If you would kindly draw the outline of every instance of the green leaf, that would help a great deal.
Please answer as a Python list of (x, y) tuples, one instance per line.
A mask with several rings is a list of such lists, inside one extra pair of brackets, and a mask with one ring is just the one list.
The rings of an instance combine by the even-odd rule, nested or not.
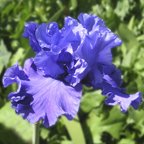
[(122, 64), (123, 67), (128, 67), (129, 69), (132, 65), (133, 66), (134, 63), (137, 57), (138, 52), (139, 44), (136, 38), (133, 33), (129, 30), (125, 24), (120, 24), (118, 32), (124, 43), (121, 48), (126, 50), (122, 50), (123, 54), (122, 52), (123, 59)]
[(58, 19), (64, 10), (65, 7), (63, 6), (60, 0), (57, 0), (57, 5), (59, 6), (59, 10), (55, 12), (53, 16), (49, 18), (51, 19), (48, 20), (48, 22), (55, 21)]
[(129, 139), (123, 139), (117, 144), (135, 144), (135, 142), (133, 140)]
[(32, 125), (30, 125), (27, 121), (22, 119), (21, 116), (16, 115), (16, 114), (12, 108), (11, 109), (10, 103), (7, 103), (5, 106), (0, 109), (0, 139), (0, 143), (5, 144), (24, 144), (30, 142), (32, 137)]
[(72, 142), (67, 140), (64, 140), (60, 143), (63, 144), (75, 144), (73, 143)]
[(77, 117), (73, 120), (72, 121), (68, 121), (64, 116), (63, 119), (62, 119), (70, 136), (72, 140), (73, 144), (86, 144), (83, 132), (81, 126), (80, 122), (79, 121), (78, 117)]
[(77, 2), (77, 0), (71, 0), (71, 5), (70, 10), (72, 11), (76, 9), (78, 5)]
[(2, 18), (6, 15), (8, 15), (13, 9), (15, 5), (15, 3), (13, 1), (9, 2), (11, 1), (7, 1), (3, 6), (3, 7), (2, 11), (3, 9), (2, 14)]
[(110, 112), (109, 116), (105, 118), (104, 118), (102, 114), (100, 116), (96, 115), (95, 111), (92, 111), (89, 115), (89, 119), (88, 117), (87, 123), (90, 129), (90, 131), (92, 135), (93, 139), (93, 143), (102, 143), (101, 138), (101, 136), (103, 132), (107, 132), (112, 136), (117, 139), (120, 137), (120, 134), (122, 130), (122, 126), (124, 125), (124, 121), (125, 117), (120, 111), (117, 107), (113, 107), (113, 108)]
[(120, 0), (122, 1), (118, 1), (117, 6), (115, 10), (115, 13), (119, 16), (120, 16), (122, 20), (123, 20), (126, 15), (129, 11), (130, 7), (129, 2), (128, 0)]
[(16, 63), (17, 62), (21, 62), (23, 59), (25, 55), (24, 51), (25, 52), (26, 51), (22, 48), (18, 48), (17, 52), (15, 53), (11, 59), (10, 64), (12, 65)]
[(89, 92), (85, 94), (82, 98), (80, 108), (81, 106), (81, 110), (84, 112), (88, 112), (87, 113), (93, 109), (94, 108), (98, 107), (100, 105), (104, 98), (105, 97), (101, 95), (100, 92), (101, 91), (95, 91), (93, 92)]
[(6, 47), (3, 41), (1, 39), (0, 44), (0, 74), (4, 66), (6, 66), (8, 64), (10, 56), (11, 56), (11, 53), (7, 51)]
[(132, 16), (128, 24), (128, 26), (129, 30), (133, 30), (134, 25), (135, 23), (134, 24), (135, 20), (135, 16)]
[(144, 41), (144, 35), (141, 35), (137, 37), (137, 40), (140, 41)]

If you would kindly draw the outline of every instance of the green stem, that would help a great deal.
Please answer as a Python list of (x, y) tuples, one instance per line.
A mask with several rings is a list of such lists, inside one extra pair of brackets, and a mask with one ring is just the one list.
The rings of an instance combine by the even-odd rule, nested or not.
[(39, 144), (39, 123), (35, 123), (37, 124), (33, 124), (33, 133), (32, 144)]

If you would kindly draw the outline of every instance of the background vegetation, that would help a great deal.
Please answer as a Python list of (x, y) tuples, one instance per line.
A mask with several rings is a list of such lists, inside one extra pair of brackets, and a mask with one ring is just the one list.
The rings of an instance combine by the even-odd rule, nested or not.
[[(25, 22), (30, 21), (34, 21), (39, 23), (44, 22), (56, 21), (62, 26), (64, 17), (69, 15), (76, 18), (80, 12), (92, 13), (97, 15), (104, 19), (108, 27), (118, 34), (123, 41), (123, 45), (113, 50), (114, 62), (121, 70), (123, 74), (123, 78), (124, 82), (122, 86), (126, 87), (128, 92), (133, 93), (138, 90), (144, 93), (144, 1), (142, 0), (87, 0), (0, 0), (0, 77), (1, 79), (6, 68), (11, 66), (17, 62), (22, 65), (25, 59), (33, 55), (33, 53), (30, 48), (28, 41), (22, 37), (22, 34)], [(143, 105), (136, 111), (130, 108), (126, 114), (121, 113), (119, 107), (111, 107), (104, 105), (104, 97), (100, 95), (100, 91), (92, 91), (84, 87), (84, 91), (78, 116), (75, 120), (69, 122), (64, 118), (60, 118), (56, 125), (48, 129), (41, 126), (40, 135), (40, 140), (41, 144), (144, 144), (144, 110)], [(1, 82), (0, 91), (0, 144), (31, 144), (32, 130), (32, 126), (20, 117), (15, 114), (14, 110), (10, 108), (10, 104), (7, 99), (8, 93), (15, 90), (15, 86), (4, 89)]]

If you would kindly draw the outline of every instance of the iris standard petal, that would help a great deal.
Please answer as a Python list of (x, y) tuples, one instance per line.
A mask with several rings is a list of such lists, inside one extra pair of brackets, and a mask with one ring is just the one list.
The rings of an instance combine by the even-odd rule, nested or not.
[(50, 43), (50, 36), (48, 34), (48, 27), (46, 23), (42, 23), (44, 24), (39, 25), (36, 30), (35, 35), (38, 42), (41, 48), (49, 48), (50, 46), (49, 47)]
[(63, 45), (64, 41), (71, 45), (74, 51), (75, 51), (83, 40), (87, 32), (87, 30), (79, 23), (78, 22), (76, 19), (70, 17), (66, 17), (65, 19), (65, 23), (63, 29), (62, 27), (62, 32), (63, 38), (61, 42), (60, 41), (60, 45)]
[(93, 38), (91, 39), (95, 39), (95, 43), (93, 43), (93, 46), (97, 54), (98, 54), (98, 58), (97, 58), (99, 63), (106, 64), (111, 64), (112, 62), (112, 56), (111, 49), (115, 47), (120, 46), (122, 42), (118, 37), (118, 36), (113, 33), (109, 30), (105, 28), (103, 29), (98, 32), (94, 32), (91, 37)]
[[(106, 36), (107, 34), (103, 36), (103, 35), (100, 34), (102, 33), (96, 32), (91, 35), (86, 35), (85, 38), (82, 43), (77, 49), (75, 53), (75, 55), (76, 55), (85, 60), (89, 65), (90, 66), (97, 65), (98, 63), (106, 65), (111, 65), (112, 63), (112, 57), (111, 48), (113, 48), (113, 46), (117, 46), (121, 44), (116, 42), (114, 42), (114, 41), (116, 37), (110, 37), (113, 39), (109, 39), (107, 40)], [(111, 43), (113, 43), (108, 46), (109, 41)]]
[(112, 64), (112, 58), (111, 49), (117, 46), (121, 45), (122, 41), (118, 38), (118, 36), (114, 34), (111, 30), (106, 27), (102, 19), (90, 14), (80, 14), (78, 18), (83, 26), (87, 29), (88, 33), (86, 34), (85, 38), (82, 43), (78, 48), (77, 50), (77, 54), (84, 59), (90, 64), (92, 65), (98, 63), (104, 64), (107, 65)]
[(91, 43), (91, 38), (88, 36), (86, 36), (83, 42), (75, 52), (75, 55), (80, 58), (85, 60), (89, 65), (90, 66), (92, 66), (96, 61), (96, 55), (98, 55), (94, 52), (93, 45)]
[(98, 17), (94, 15), (90, 14), (82, 13), (78, 16), (78, 19), (83, 26), (90, 32), (90, 31), (95, 30), (96, 32), (96, 28), (97, 30), (100, 26), (104, 26), (104, 21)]
[(35, 31), (36, 38), (41, 48), (45, 48), (45, 50), (48, 50), (52, 47), (49, 47), (53, 44), (56, 44), (56, 41), (59, 41), (59, 37), (54, 36), (58, 34), (55, 33), (59, 33), (59, 29), (57, 23), (53, 22), (52, 22), (48, 24), (47, 23), (43, 23), (37, 27), (36, 32)]
[(28, 22), (30, 23), (26, 23), (25, 26), (24, 30), (23, 37), (30, 39), (29, 40), (30, 45), (35, 52), (37, 53), (37, 52), (41, 51), (41, 48), (36, 38), (35, 33), (35, 32), (37, 28), (38, 24), (33, 22)]

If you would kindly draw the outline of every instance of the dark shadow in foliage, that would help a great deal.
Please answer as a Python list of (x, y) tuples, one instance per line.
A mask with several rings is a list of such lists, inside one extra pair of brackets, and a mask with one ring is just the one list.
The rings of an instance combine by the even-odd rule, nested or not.
[[(135, 128), (135, 123), (129, 124), (125, 127), (125, 129), (127, 131), (127, 133), (129, 132), (130, 133), (130, 135), (134, 135), (133, 141), (135, 142), (135, 144), (144, 144), (144, 135), (141, 135), (141, 129), (137, 129)], [(127, 136), (124, 135), (122, 135), (121, 138), (127, 138)], [(126, 133), (126, 132), (125, 132)], [(141, 135), (141, 136), (140, 136)]]
[[(87, 113), (83, 112), (82, 109), (80, 109), (78, 114), (80, 119), (80, 121), (84, 134), (84, 135), (86, 139), (86, 144), (94, 144), (93, 139), (92, 132), (91, 134), (90, 128), (87, 124), (86, 121), (90, 112), (94, 109), (96, 108), (96, 107), (94, 108), (90, 111)], [(102, 135), (102, 138), (101, 138), (104, 143), (105, 144), (116, 144), (116, 140), (112, 138), (113, 137), (109, 134), (104, 132)], [(109, 113), (112, 108), (113, 107), (103, 104), (103, 101), (101, 105), (100, 103), (101, 109), (98, 113), (100, 113), (98, 114), (104, 113), (104, 119), (110, 116), (108, 115), (111, 113)], [(110, 141), (108, 143), (107, 141), (109, 137)]]
[(13, 129), (6, 128), (4, 125), (0, 124), (0, 144), (31, 144), (31, 142), (26, 142), (22, 139), (21, 138)]
[(78, 13), (85, 12), (89, 12), (92, 6), (93, 6), (99, 3), (98, 1), (94, 0), (87, 0), (87, 5), (86, 3), (85, 5), (86, 1), (84, 0), (80, 0), (82, 1), (78, 1), (78, 5), (77, 9)]
[(40, 144), (60, 144), (61, 142), (62, 141), (66, 139), (63, 137), (67, 137), (68, 140), (71, 140), (71, 138), (64, 124), (59, 121), (55, 124), (57, 125), (51, 126), (53, 127), (45, 128), (41, 123), (40, 128), (40, 136), (43, 130), (46, 131), (44, 132), (48, 131), (48, 133), (45, 133), (45, 138), (41, 136), (40, 137)]
[(102, 135), (101, 139), (104, 144), (117, 144), (116, 138), (115, 140), (109, 133), (105, 132), (103, 132)]
[(136, 144), (144, 144), (144, 135), (135, 139)]
[(91, 130), (90, 132), (90, 127), (87, 125), (86, 120), (88, 116), (88, 114), (83, 112), (80, 108), (78, 115), (79, 113), (79, 117), (80, 121), (84, 134), (85, 140), (86, 140), (86, 144), (93, 144), (93, 140)]

